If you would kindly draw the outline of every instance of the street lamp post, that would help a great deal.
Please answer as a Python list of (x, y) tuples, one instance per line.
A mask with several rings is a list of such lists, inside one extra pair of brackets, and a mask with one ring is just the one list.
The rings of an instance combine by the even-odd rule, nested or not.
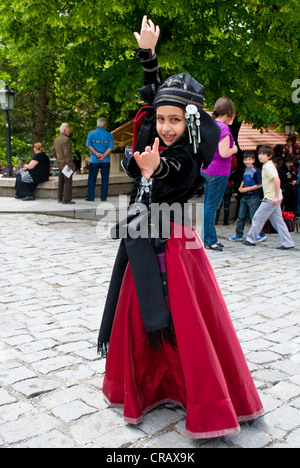
[(289, 121), (285, 123), (285, 134), (290, 137), (290, 136), (294, 134), (295, 130), (295, 123)]
[(6, 143), (7, 165), (7, 176), (12, 178), (13, 174), (12, 160), (11, 143), (11, 133), (10, 120), (9, 111), (13, 110), (14, 102), (14, 98), (15, 92), (9, 89), (8, 85), (4, 83), (4, 88), (0, 92), (0, 99), (1, 109), (6, 112), (6, 122), (5, 126), (6, 130)]

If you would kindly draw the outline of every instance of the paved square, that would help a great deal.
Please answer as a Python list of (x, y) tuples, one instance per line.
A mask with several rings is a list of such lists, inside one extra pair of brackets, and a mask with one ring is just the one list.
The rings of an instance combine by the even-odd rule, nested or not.
[(185, 414), (183, 410), (165, 405), (147, 414), (140, 425), (132, 426), (124, 423), (121, 411), (107, 407), (100, 390), (104, 372), (105, 361), (99, 360), (96, 353), (96, 341), (103, 307), (118, 244), (105, 235), (104, 228), (95, 221), (69, 219), (37, 214), (0, 214), (0, 286), (1, 290), (0, 319), (0, 447), (110, 447), (192, 448), (245, 447), (300, 447), (300, 286), (300, 234), (292, 233), (296, 249), (289, 251), (278, 251), (278, 235), (270, 235), (266, 242), (253, 248), (226, 240), (235, 233), (235, 225), (217, 228), (225, 247), (223, 252), (208, 251), (251, 371), (265, 407), (265, 416), (254, 422), (242, 424), (240, 434), (207, 441), (192, 440), (184, 434)]

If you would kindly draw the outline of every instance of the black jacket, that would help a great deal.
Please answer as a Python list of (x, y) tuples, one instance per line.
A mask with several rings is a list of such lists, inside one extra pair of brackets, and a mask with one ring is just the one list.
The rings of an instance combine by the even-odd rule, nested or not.
[[(199, 186), (201, 180), (200, 175), (200, 169), (203, 163), (205, 169), (209, 165), (213, 158), (219, 141), (220, 133), (220, 129), (211, 116), (201, 109), (199, 109), (201, 116), (201, 124), (200, 128), (201, 138), (201, 143), (197, 154), (193, 154), (193, 149), (191, 144), (189, 144), (187, 131), (177, 142), (166, 148), (160, 153), (161, 157), (161, 163), (159, 168), (153, 175), (152, 202), (161, 203), (165, 202), (171, 204), (175, 202), (182, 204), (186, 203), (194, 194)], [(156, 54), (151, 58), (151, 51), (143, 50), (139, 50), (138, 55), (145, 70), (144, 81), (145, 87), (139, 90), (143, 99), (148, 105), (152, 106), (157, 91), (161, 83), (161, 74), (159, 69)], [(145, 116), (144, 121), (140, 129), (133, 152), (138, 151), (143, 152), (146, 146), (153, 145), (156, 136), (155, 113), (154, 109), (150, 108)], [(132, 204), (135, 200), (138, 186), (140, 182), (140, 171), (132, 155), (132, 153), (124, 156), (123, 167), (129, 176), (136, 179), (135, 185), (131, 199)], [(142, 201), (146, 202), (146, 198)]]

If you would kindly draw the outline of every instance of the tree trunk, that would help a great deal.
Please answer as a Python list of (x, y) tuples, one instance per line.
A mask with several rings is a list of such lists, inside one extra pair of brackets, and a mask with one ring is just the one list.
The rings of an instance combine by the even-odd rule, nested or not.
[(33, 137), (33, 143), (41, 142), (42, 143), (46, 133), (46, 127), (47, 109), (48, 101), (47, 88), (47, 84), (41, 84), (38, 88), (38, 110), (35, 125)]

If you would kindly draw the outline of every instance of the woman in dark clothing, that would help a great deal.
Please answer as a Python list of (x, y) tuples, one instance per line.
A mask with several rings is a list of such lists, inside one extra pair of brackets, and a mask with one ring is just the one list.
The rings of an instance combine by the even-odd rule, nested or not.
[(49, 158), (43, 150), (41, 143), (34, 143), (34, 155), (31, 162), (23, 166), (23, 170), (17, 175), (15, 189), (16, 191), (15, 198), (21, 198), (25, 201), (34, 200), (34, 191), (39, 183), (45, 182), (49, 180), (50, 170), (50, 162)]
[[(224, 300), (202, 242), (185, 215), (185, 207), (199, 186), (201, 165), (208, 166), (214, 155), (220, 136), (219, 126), (202, 109), (204, 88), (189, 75), (183, 74), (173, 76), (161, 84), (155, 48), (160, 31), (144, 16), (141, 33), (136, 35), (140, 48), (138, 55), (145, 71), (145, 86), (141, 91), (143, 99), (152, 107), (146, 113), (133, 150), (133, 156), (123, 161), (123, 167), (130, 176), (136, 178), (131, 205), (124, 223), (120, 222), (116, 232), (122, 238), (113, 272), (99, 335), (98, 350), (107, 360), (102, 390), (111, 407), (124, 407), (124, 419), (130, 423), (139, 424), (146, 412), (163, 403), (170, 402), (185, 408), (187, 413), (186, 428), (187, 434), (196, 438), (218, 437), (239, 431), (239, 421), (257, 418), (264, 412), (236, 335)], [(158, 204), (165, 207), (161, 214), (153, 213)], [(162, 229), (170, 225), (170, 233)]]

